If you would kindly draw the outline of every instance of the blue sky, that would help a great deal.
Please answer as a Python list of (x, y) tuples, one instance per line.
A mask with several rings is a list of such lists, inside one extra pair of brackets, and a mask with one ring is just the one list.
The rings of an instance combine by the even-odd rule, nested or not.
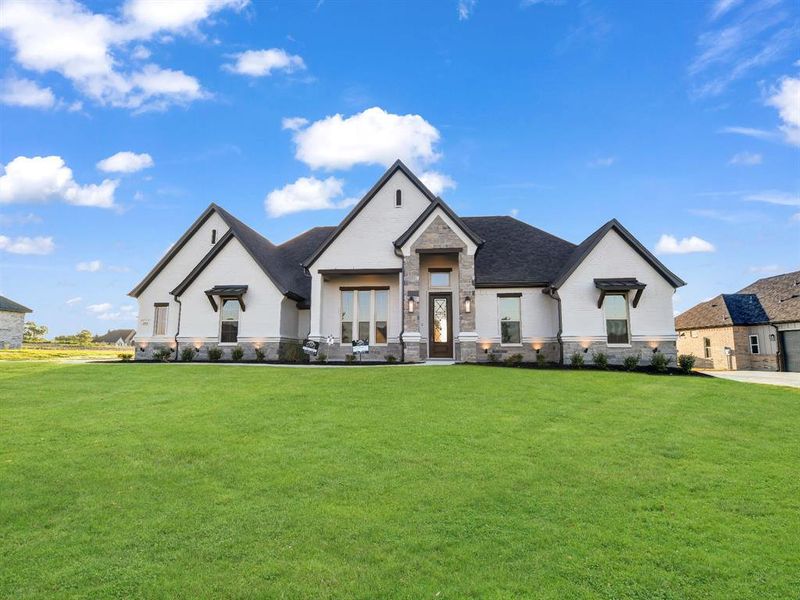
[(780, 0), (685, 2), (492, 1), (386, 2), (248, 2), (244, 0), (85, 2), (48, 1), (19, 3), (3, 0), (0, 10), (0, 249), (0, 293), (35, 309), (31, 319), (49, 326), (52, 334), (133, 326), (136, 302), (125, 295), (210, 202), (217, 202), (277, 243), (315, 225), (334, 224), (397, 156), (405, 160), (462, 215), (509, 214), (576, 243), (614, 216), (690, 284), (678, 291), (674, 307), (679, 311), (720, 292), (735, 291), (758, 277), (800, 268), (800, 11), (795, 3)]

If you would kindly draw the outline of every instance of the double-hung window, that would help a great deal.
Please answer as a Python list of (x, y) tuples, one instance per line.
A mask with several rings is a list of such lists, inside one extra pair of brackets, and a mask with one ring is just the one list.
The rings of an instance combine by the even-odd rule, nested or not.
[(168, 303), (156, 303), (154, 307), (153, 336), (162, 336), (166, 335), (168, 312)]
[(627, 295), (617, 294), (606, 295), (603, 303), (605, 314), (607, 338), (607, 344), (630, 344)]
[(222, 299), (220, 337), (220, 343), (236, 343), (238, 340), (239, 316), (240, 305), (238, 299), (234, 298)]
[(749, 340), (750, 350), (752, 354), (760, 354), (759, 340), (757, 335), (754, 334), (749, 336)]
[(707, 360), (711, 358), (711, 342), (710, 338), (704, 336), (703, 340), (704, 356)]
[(521, 344), (521, 295), (514, 295), (504, 296), (502, 295), (498, 297), (498, 304), (499, 320), (501, 339), (501, 344)]
[(341, 289), (340, 327), (341, 344), (349, 344), (355, 339), (360, 339), (371, 345), (380, 345), (388, 343), (388, 305), (389, 289)]

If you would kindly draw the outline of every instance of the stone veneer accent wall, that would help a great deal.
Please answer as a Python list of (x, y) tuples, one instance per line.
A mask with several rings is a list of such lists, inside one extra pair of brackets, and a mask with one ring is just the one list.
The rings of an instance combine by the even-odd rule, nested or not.
[[(413, 244), (410, 256), (404, 257), (404, 283), (405, 295), (403, 299), (404, 333), (419, 332), (420, 315), (419, 304), (413, 313), (408, 313), (408, 295), (420, 296), (420, 261), (419, 250), (446, 250), (461, 249), (458, 253), (459, 275), (458, 290), (453, 299), (453, 310), (458, 312), (459, 330), (463, 332), (475, 332), (474, 256), (467, 255), (466, 245), (441, 217), (437, 216)], [(476, 358), (476, 344), (455, 339), (454, 344), (454, 359), (464, 362), (474, 362)], [(427, 340), (421, 339), (419, 343), (405, 343), (405, 362), (418, 362), (427, 358)], [(469, 314), (463, 310), (464, 302), (467, 296), (472, 297), (473, 309)]]
[(22, 347), (25, 313), (5, 311), (0, 311), (0, 348), (9, 348), (13, 349)]

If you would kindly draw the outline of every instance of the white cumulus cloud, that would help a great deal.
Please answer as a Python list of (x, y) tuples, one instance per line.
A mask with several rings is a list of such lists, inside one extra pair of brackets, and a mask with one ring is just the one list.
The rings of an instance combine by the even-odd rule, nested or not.
[(154, 166), (154, 162), (151, 156), (146, 153), (137, 154), (129, 151), (121, 151), (97, 163), (97, 168), (105, 172), (132, 173)]
[(729, 164), (741, 166), (753, 166), (761, 164), (763, 159), (762, 155), (758, 153), (741, 152), (736, 154), (729, 160)]
[(94, 12), (76, 0), (4, 0), (0, 29), (11, 42), (14, 62), (30, 71), (39, 73), (56, 72), (69, 80), (79, 92), (100, 104), (133, 109), (137, 111), (163, 109), (174, 104), (184, 104), (207, 96), (196, 79), (184, 73), (149, 64), (140, 69), (130, 64), (131, 59), (142, 60), (146, 55), (135, 42), (152, 40), (157, 34), (179, 34), (196, 32), (198, 25), (218, 11), (227, 8), (238, 10), (247, 4), (247, 0), (197, 0), (174, 2), (158, 0), (129, 0), (124, 4), (121, 18)]
[(224, 65), (225, 70), (239, 74), (254, 77), (270, 76), (273, 71), (282, 71), (288, 73), (304, 70), (306, 66), (301, 56), (288, 54), (285, 50), (277, 48), (262, 50), (250, 50), (233, 55), (234, 62)]
[(27, 79), (19, 79), (14, 77), (10, 77), (3, 80), (0, 84), (0, 102), (7, 105), (31, 108), (53, 108), (56, 104), (56, 99), (51, 89), (41, 87), (34, 81)]
[(800, 146), (800, 78), (783, 77), (780, 81), (778, 85), (773, 91), (772, 95), (767, 99), (767, 104), (777, 109), (783, 122), (780, 128), (784, 135), (785, 141), (790, 144), (796, 146)]
[(800, 206), (800, 194), (775, 190), (765, 190), (765, 191), (749, 194), (743, 198), (747, 201), (760, 202), (769, 204), (785, 206)]
[(52, 237), (11, 237), (0, 235), (0, 250), (13, 254), (30, 255), (46, 255), (51, 253), (55, 247)]
[(349, 117), (336, 114), (303, 126), (297, 121), (293, 122), (294, 129), (293, 137), (296, 147), (295, 158), (315, 169), (348, 169), (357, 164), (376, 164), (388, 166), (399, 158), (409, 164), (410, 168), (420, 168), (437, 161), (441, 155), (435, 150), (440, 138), (440, 132), (422, 117), (414, 114), (400, 115), (390, 113), (379, 107), (373, 107)]
[(3, 166), (4, 173), (0, 178), (0, 203), (44, 202), (54, 199), (59, 199), (70, 204), (108, 208), (114, 207), (114, 195), (119, 182), (115, 180), (105, 180), (99, 184), (80, 185), (74, 180), (72, 171), (60, 156), (34, 157), (19, 156)]
[(656, 252), (663, 254), (680, 254), (714, 252), (715, 248), (711, 243), (696, 236), (692, 236), (683, 238), (679, 241), (674, 235), (663, 234), (660, 238), (656, 246)]
[(80, 262), (76, 265), (76, 271), (92, 272), (96, 272), (101, 270), (102, 266), (102, 262), (99, 260), (94, 260), (90, 261)]
[(67, 300), (65, 303), (70, 306), (80, 303), (82, 301), (82, 297), (74, 297), (72, 298)]
[(282, 188), (274, 190), (268, 194), (265, 200), (265, 209), (270, 216), (277, 217), (292, 213), (310, 210), (320, 210), (346, 207), (353, 203), (351, 199), (338, 200), (343, 194), (343, 181), (332, 176), (322, 180), (312, 177), (301, 177), (293, 183), (288, 184)]
[(434, 195), (438, 196), (442, 194), (445, 189), (454, 189), (456, 186), (456, 182), (449, 176), (436, 171), (425, 171), (418, 177), (422, 182)]
[(86, 306), (88, 312), (95, 313), (102, 313), (111, 310), (114, 306), (110, 303), (99, 303), (97, 304), (93, 304)]

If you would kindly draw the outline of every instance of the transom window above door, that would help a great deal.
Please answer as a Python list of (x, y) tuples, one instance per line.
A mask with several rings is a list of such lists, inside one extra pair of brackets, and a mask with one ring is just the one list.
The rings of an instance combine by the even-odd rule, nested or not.
[(451, 272), (449, 269), (445, 270), (439, 270), (429, 269), (430, 281), (430, 287), (450, 287), (450, 276)]

